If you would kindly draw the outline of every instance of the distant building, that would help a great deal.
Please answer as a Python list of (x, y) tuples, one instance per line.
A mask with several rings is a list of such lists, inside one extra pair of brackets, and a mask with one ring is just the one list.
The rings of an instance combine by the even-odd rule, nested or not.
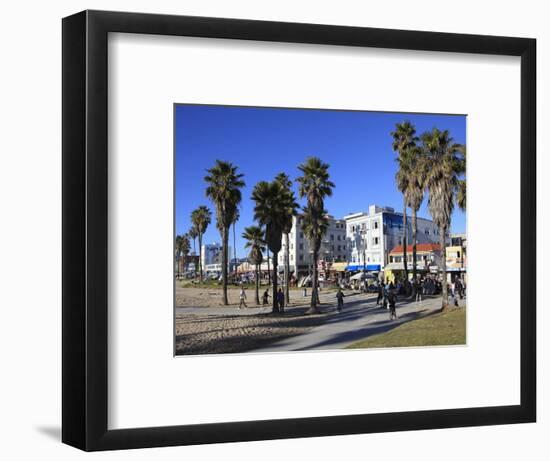
[[(389, 254), (396, 246), (402, 244), (403, 232), (403, 214), (390, 207), (382, 207), (370, 204), (368, 213), (364, 212), (350, 214), (344, 217), (346, 225), (346, 237), (348, 250), (348, 270), (356, 270), (381, 271), (390, 262)], [(439, 240), (439, 229), (431, 220), (417, 217), (417, 243), (433, 243)], [(412, 243), (412, 218), (407, 215), (407, 243)]]
[[(441, 246), (437, 243), (418, 243), (416, 250), (416, 267), (418, 274), (437, 273), (442, 261), (442, 255)], [(389, 254), (389, 263), (385, 265), (384, 272), (385, 280), (394, 281), (395, 283), (397, 273), (402, 280), (404, 271), (403, 252), (403, 245), (398, 245), (391, 250)], [(407, 246), (407, 270), (412, 277), (413, 263), (413, 244)]]
[[(309, 241), (301, 228), (303, 216), (299, 215), (293, 218), (293, 225), (289, 237), (289, 263), (291, 272), (301, 275), (307, 274), (312, 270), (313, 256)], [(330, 262), (339, 262), (346, 261), (347, 257), (346, 228), (344, 219), (336, 219), (332, 216), (328, 216), (329, 225), (321, 243), (321, 247), (319, 251), (319, 261)], [(283, 235), (282, 242), (282, 246), (278, 256), (278, 264), (281, 271), (283, 270), (285, 258), (286, 245), (285, 236)]]
[[(221, 272), (222, 264), (222, 245), (218, 243), (211, 244), (206, 244), (202, 245), (201, 250), (201, 264), (204, 272)], [(229, 245), (228, 250), (228, 260), (227, 262), (229, 267), (231, 251), (231, 247)]]
[[(463, 278), (463, 277), (467, 271), (467, 241), (466, 234), (452, 234), (450, 238), (450, 245), (446, 247), (446, 265), (448, 274), (459, 275)], [(450, 282), (454, 277), (449, 277)]]

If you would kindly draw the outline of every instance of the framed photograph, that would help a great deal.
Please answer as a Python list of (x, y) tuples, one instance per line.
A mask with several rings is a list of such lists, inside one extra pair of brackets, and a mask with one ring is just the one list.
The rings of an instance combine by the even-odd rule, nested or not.
[(94, 11), (85, 11), (63, 19), (63, 442), (87, 451), (534, 422), (536, 418), (536, 41), (532, 39), (228, 19)]

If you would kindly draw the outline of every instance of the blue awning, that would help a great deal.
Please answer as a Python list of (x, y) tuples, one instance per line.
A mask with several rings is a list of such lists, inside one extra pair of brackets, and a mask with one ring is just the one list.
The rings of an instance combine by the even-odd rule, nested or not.
[(346, 271), (359, 271), (363, 270), (370, 271), (380, 271), (382, 266), (378, 265), (371, 265), (367, 264), (369, 265), (349, 265), (346, 267)]

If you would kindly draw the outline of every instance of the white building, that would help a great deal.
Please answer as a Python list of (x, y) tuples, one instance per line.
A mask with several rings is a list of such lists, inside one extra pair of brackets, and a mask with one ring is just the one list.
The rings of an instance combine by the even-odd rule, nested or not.
[[(346, 225), (346, 236), (348, 251), (347, 257), (350, 270), (360, 270), (381, 271), (389, 262), (389, 253), (396, 246), (402, 244), (403, 226), (403, 213), (396, 212), (393, 208), (371, 205), (368, 212), (353, 213), (344, 217)], [(437, 226), (430, 220), (417, 217), (417, 243), (428, 243), (437, 242), (439, 238), (439, 232)], [(407, 243), (412, 244), (412, 218), (407, 215)]]
[[(313, 259), (313, 255), (310, 246), (309, 241), (301, 228), (302, 220), (302, 216), (294, 216), (292, 229), (289, 235), (289, 261), (291, 273), (306, 274), (312, 269)], [(346, 227), (344, 219), (336, 219), (329, 215), (329, 226), (323, 239), (319, 253), (319, 260), (323, 260), (329, 262), (342, 262), (346, 261), (348, 252), (346, 240)], [(279, 252), (278, 259), (279, 270), (283, 270), (286, 247), (285, 235), (283, 235), (281, 252)]]
[[(212, 244), (206, 244), (202, 245), (201, 250), (201, 264), (204, 272), (221, 272), (222, 262), (222, 245), (218, 243), (214, 243)], [(229, 245), (228, 250), (228, 266), (229, 262), (231, 253), (231, 248)]]

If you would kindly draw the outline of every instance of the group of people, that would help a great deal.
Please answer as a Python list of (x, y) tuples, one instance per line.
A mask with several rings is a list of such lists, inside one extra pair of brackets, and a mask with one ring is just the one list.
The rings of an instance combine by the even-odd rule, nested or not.
[[(280, 312), (284, 311), (285, 301), (285, 297), (282, 288), (279, 288), (277, 292), (277, 302)], [(243, 285), (241, 283), (239, 298), (240, 302), (239, 305), (239, 309), (247, 308), (246, 300), (247, 298), (246, 292)], [(266, 288), (262, 296), (262, 305), (266, 307), (269, 303), (269, 288)]]
[(376, 303), (377, 307), (381, 303), (384, 308), (387, 309), (389, 308), (390, 320), (393, 320), (398, 318), (396, 314), (396, 304), (397, 300), (398, 288), (392, 283), (394, 282), (390, 282), (386, 284), (380, 283), (378, 285), (378, 294)]

